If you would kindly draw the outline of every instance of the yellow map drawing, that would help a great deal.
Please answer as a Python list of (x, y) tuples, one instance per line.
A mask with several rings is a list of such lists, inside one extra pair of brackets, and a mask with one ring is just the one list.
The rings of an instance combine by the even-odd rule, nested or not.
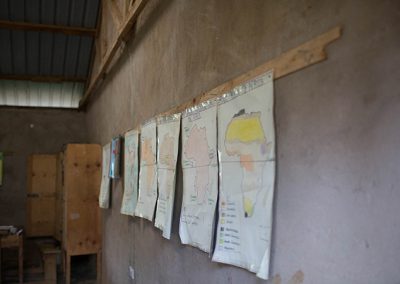
[(260, 113), (251, 113), (251, 114), (239, 116), (232, 119), (227, 129), (226, 136), (226, 141), (232, 142), (236, 141), (242, 143), (251, 143), (255, 142), (264, 143), (266, 139), (264, 133), (261, 123), (260, 118)]
[(238, 156), (240, 160), (240, 164), (243, 171), (242, 189), (244, 213), (246, 218), (252, 216), (259, 191), (262, 189), (262, 180), (264, 163), (258, 163), (267, 152), (267, 141), (260, 117), (262, 113), (258, 112), (246, 113), (244, 109), (236, 113), (228, 125), (225, 134), (225, 145), (226, 153), (230, 156)]

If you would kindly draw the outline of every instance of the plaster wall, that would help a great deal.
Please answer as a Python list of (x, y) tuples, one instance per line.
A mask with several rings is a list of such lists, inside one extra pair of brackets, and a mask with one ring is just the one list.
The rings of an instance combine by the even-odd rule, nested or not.
[[(330, 46), (328, 60), (275, 81), (275, 104), (277, 147), (277, 177), (271, 263), (271, 283), (400, 283), (400, 150), (400, 95), (399, 90), (400, 68), (400, 2), (387, 0), (379, 1), (320, 1), (314, 0), (292, 1), (237, 0), (159, 1), (150, 1), (139, 21), (135, 37), (129, 42), (123, 55), (108, 75), (101, 89), (96, 93), (87, 110), (87, 119), (90, 142), (105, 144), (113, 137), (170, 108), (186, 101), (338, 25), (345, 29), (342, 38)], [(182, 194), (182, 174), (179, 170), (171, 241), (163, 239), (160, 233), (150, 222), (119, 214), (123, 190), (121, 181), (114, 182), (112, 192), (112, 209), (103, 211), (103, 283), (130, 283), (128, 268), (130, 264), (135, 270), (135, 283), (264, 283), (252, 274), (238, 268), (211, 262), (207, 255), (194, 248), (181, 245), (178, 234), (178, 225)]]
[(10, 225), (25, 226), (26, 222), (26, 194), (27, 168), (28, 156), (32, 154), (55, 154), (61, 151), (64, 144), (71, 143), (85, 143), (87, 135), (85, 124), (84, 113), (75, 111), (65, 110), (26, 109), (0, 108), (0, 151), (4, 153), (4, 161), (3, 184), (0, 188), (0, 225)]

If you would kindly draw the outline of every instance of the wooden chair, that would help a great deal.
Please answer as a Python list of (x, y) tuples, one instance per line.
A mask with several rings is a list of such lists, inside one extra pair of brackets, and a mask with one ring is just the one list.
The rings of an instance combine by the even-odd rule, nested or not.
[(42, 283), (49, 284), (56, 284), (57, 282), (57, 256), (61, 253), (60, 249), (55, 247), (52, 245), (43, 245), (39, 247), (42, 255), (44, 271), (44, 282)]

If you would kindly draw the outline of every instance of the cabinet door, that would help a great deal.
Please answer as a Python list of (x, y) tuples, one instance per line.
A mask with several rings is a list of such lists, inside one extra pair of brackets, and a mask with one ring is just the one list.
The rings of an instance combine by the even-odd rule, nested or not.
[(99, 145), (87, 144), (68, 144), (64, 156), (64, 193), (65, 205), (64, 228), (64, 248), (72, 255), (97, 253), (101, 245), (100, 210), (98, 204), (98, 197), (100, 185), (101, 173), (101, 148)]
[(56, 173), (56, 163), (57, 159), (56, 155), (33, 155), (29, 157), (28, 166), (27, 191), (27, 221), (26, 232), (29, 237), (49, 236), (53, 236), (55, 229), (55, 207)]
[(54, 236), (58, 241), (62, 242), (63, 227), (64, 211), (64, 202), (63, 185), (64, 187), (63, 180), (64, 180), (63, 175), (63, 154), (62, 152), (58, 155), (57, 159), (57, 163), (56, 186), (56, 208), (55, 231)]

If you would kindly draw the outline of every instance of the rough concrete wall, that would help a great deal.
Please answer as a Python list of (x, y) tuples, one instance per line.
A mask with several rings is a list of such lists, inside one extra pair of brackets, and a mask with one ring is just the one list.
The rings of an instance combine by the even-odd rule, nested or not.
[[(173, 1), (151, 1), (140, 21), (137, 34), (89, 106), (87, 118), (91, 142), (106, 144), (114, 136), (136, 126), (145, 120), (220, 84), (339, 24), (344, 28), (343, 37), (329, 47), (329, 60), (275, 81), (277, 140), (277, 179), (271, 264), (273, 283), (307, 283), (400, 283), (400, 188), (400, 125), (399, 121), (400, 99), (398, 84), (400, 76), (400, 1), (263, 1), (210, 0), (196, 1), (177, 0)], [(166, 241), (152, 224), (139, 218), (126, 217), (119, 213), (123, 189), (120, 180), (112, 186), (112, 209), (104, 211), (103, 283), (131, 283), (128, 276), (128, 265), (132, 265), (136, 272), (136, 283), (262, 283), (254, 275), (239, 268), (213, 263), (199, 250), (181, 245), (178, 234), (178, 224), (182, 191), (181, 173), (179, 173), (172, 239)]]
[(0, 225), (25, 225), (26, 215), (26, 193), (27, 159), (30, 154), (54, 154), (61, 151), (63, 144), (74, 142), (85, 142), (87, 138), (87, 133), (85, 125), (84, 113), (79, 113), (75, 111), (63, 110), (21, 109), (16, 109), (2, 108), (0, 111), (0, 151), (5, 152), (3, 186), (0, 186)]

